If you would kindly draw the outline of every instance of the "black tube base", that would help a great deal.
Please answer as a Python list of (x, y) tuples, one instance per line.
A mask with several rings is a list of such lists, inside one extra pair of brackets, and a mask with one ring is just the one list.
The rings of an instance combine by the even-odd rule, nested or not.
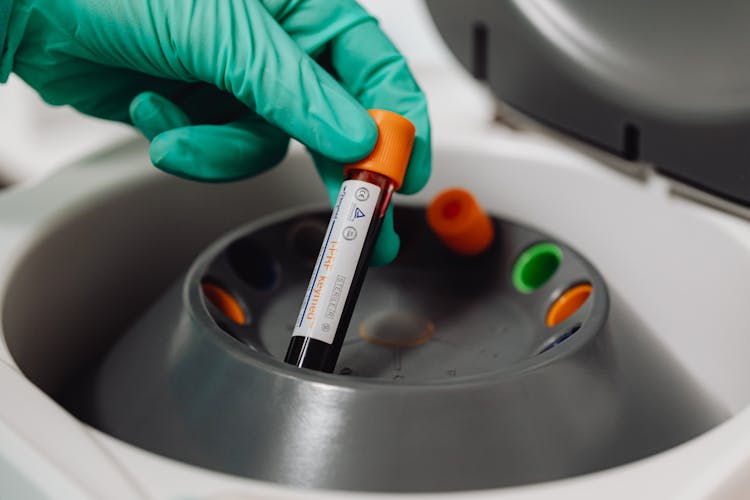
[(309, 337), (292, 336), (285, 358), (285, 362), (295, 365), (299, 367), (322, 371), (330, 373), (334, 371), (336, 363), (340, 350), (340, 346), (332, 345), (317, 339)]

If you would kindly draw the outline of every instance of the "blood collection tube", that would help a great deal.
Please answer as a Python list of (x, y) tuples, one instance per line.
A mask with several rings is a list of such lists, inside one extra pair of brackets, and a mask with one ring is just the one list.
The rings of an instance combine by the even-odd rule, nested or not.
[(297, 366), (333, 373), (363, 281), (369, 265), (369, 261), (385, 214), (394, 191), (401, 187), (410, 156), (416, 130), (409, 120), (393, 112), (382, 110), (369, 110), (377, 125), (379, 134), (375, 147), (367, 158), (344, 167), (345, 180), (342, 184), (296, 323), (284, 361)]

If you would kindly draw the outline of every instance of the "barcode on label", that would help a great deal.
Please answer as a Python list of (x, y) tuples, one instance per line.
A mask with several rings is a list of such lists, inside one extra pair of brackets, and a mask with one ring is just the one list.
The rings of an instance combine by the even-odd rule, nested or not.
[(333, 288), (331, 295), (331, 298), (327, 307), (326, 313), (326, 317), (330, 319), (334, 319), (335, 312), (342, 294), (345, 282), (345, 277), (341, 275), (337, 275)]

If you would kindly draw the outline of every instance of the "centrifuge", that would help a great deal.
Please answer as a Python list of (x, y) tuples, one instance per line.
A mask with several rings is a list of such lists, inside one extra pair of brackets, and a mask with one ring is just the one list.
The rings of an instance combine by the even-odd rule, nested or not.
[[(416, 71), (430, 98), (434, 129), (433, 176), (423, 192), (393, 202), (403, 248), (394, 264), (369, 271), (334, 374), (299, 369), (281, 361), (325, 231), (330, 207), (306, 152), (295, 146), (280, 166), (254, 179), (226, 185), (205, 185), (168, 176), (149, 166), (147, 142), (133, 139), (100, 151), (30, 185), (9, 189), (0, 196), (0, 395), (0, 492), (3, 498), (243, 499), (368, 498), (741, 498), (750, 485), (750, 396), (746, 298), (750, 293), (750, 190), (744, 169), (750, 158), (750, 76), (746, 63), (750, 42), (745, 33), (750, 7), (728, 0), (722, 8), (690, 2), (568, 3), (549, 0), (508, 2), (429, 0), (431, 18), (458, 61)], [(436, 202), (457, 189), (469, 193), (485, 213), (494, 239), (479, 253), (464, 256), (437, 234), (428, 213), (460, 218), (460, 205)]]

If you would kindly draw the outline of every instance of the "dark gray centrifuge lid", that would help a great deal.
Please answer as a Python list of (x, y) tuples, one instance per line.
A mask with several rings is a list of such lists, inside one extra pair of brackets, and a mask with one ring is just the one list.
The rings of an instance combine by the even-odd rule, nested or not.
[(746, 0), (723, 0), (716, 2), (693, 0), (630, 0), (626, 2), (547, 0), (426, 0), (434, 21), (456, 56), (504, 102), (548, 126), (627, 159), (651, 163), (662, 173), (722, 198), (750, 206), (750, 3)]

